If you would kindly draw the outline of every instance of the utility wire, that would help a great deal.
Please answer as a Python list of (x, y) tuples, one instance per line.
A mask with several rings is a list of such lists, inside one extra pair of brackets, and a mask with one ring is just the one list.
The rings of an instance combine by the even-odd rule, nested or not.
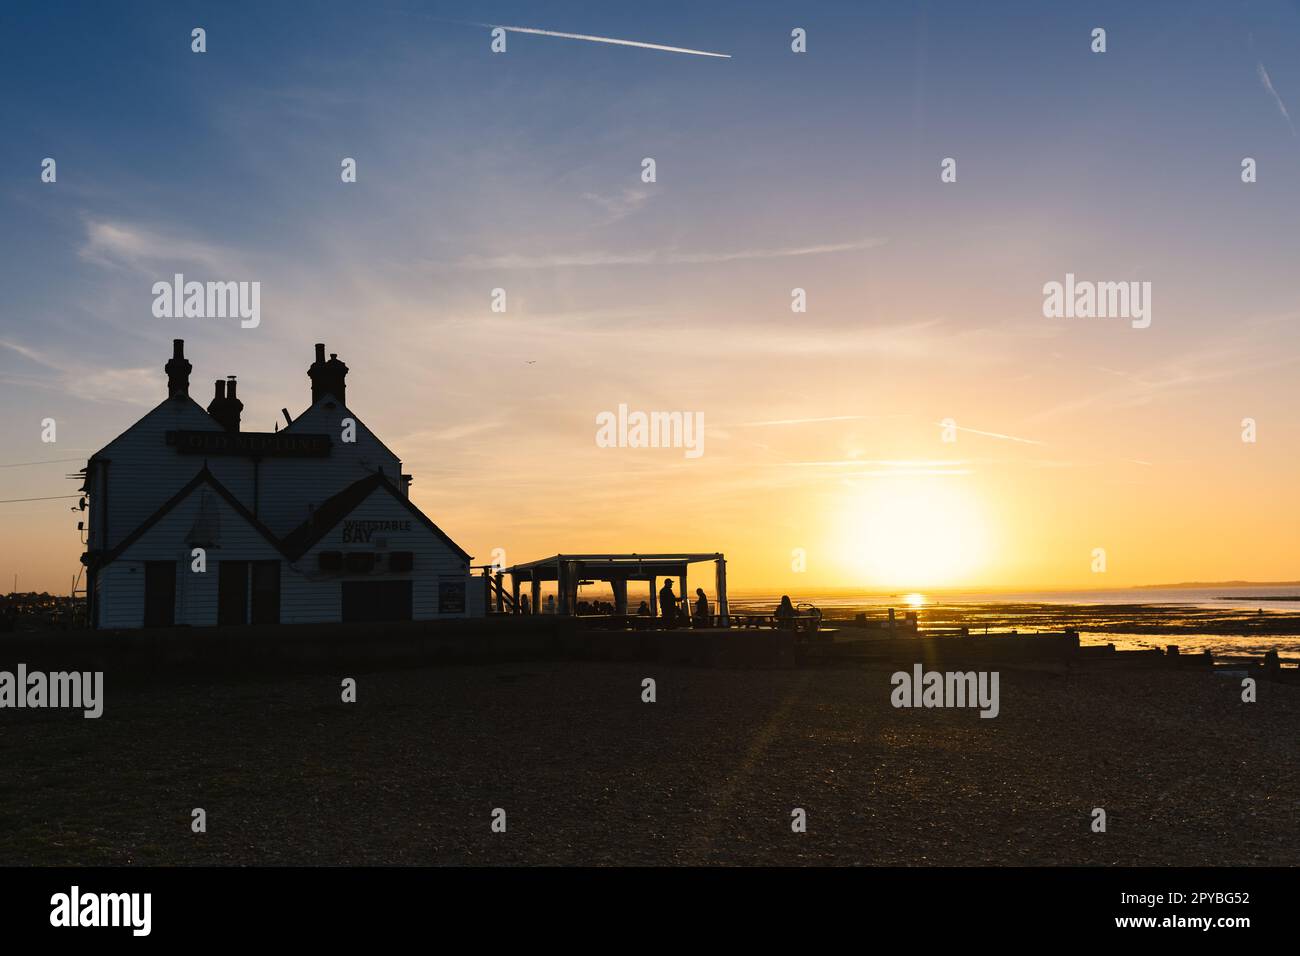
[(83, 456), (75, 458), (71, 458), (48, 460), (0, 464), (0, 468), (18, 467), (56, 463), (61, 463), (81, 461), (85, 460)]
[(83, 497), (80, 495), (65, 495), (63, 496), (55, 496), (15, 499), (8, 499), (0, 500), (0, 504), (7, 503), (12, 503), (38, 501), (53, 500)]

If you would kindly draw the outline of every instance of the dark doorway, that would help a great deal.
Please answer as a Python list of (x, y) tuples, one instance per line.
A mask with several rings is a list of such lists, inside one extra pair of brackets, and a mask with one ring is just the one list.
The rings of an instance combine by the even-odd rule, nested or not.
[(408, 580), (388, 581), (342, 581), (342, 618), (344, 622), (371, 622), (408, 621), (413, 619), (412, 581)]
[(145, 563), (144, 627), (172, 626), (175, 622), (176, 561), (149, 561)]
[(220, 626), (248, 624), (248, 605), (249, 561), (221, 561), (219, 565), (218, 600), (218, 619), (216, 623)]
[(252, 610), (251, 619), (253, 624), (280, 624), (280, 562), (276, 560), (252, 562)]

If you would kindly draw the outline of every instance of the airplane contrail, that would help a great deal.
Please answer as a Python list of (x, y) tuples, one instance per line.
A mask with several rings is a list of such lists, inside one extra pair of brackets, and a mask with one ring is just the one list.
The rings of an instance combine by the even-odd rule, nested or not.
[(511, 32), (556, 37), (634, 47), (669, 52), (721, 58), (732, 58), (729, 54), (720, 53), (628, 40), (515, 26), (495, 24), (477, 24), (484, 27), (498, 28)]
[(1264, 88), (1274, 100), (1276, 106), (1287, 123), (1294, 137), (1298, 134), (1285, 104), (1273, 85), (1269, 74), (1262, 61), (1257, 61), (1257, 74)]

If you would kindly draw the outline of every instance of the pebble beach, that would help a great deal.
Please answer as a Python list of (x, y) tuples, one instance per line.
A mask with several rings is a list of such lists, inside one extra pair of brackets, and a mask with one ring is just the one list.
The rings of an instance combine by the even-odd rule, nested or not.
[[(1300, 863), (1300, 685), (1260, 681), (1257, 703), (1242, 703), (1240, 678), (1206, 670), (1001, 671), (1001, 712), (989, 721), (970, 709), (897, 709), (890, 705), (890, 665), (771, 670), (713, 669), (655, 664), (539, 661), (131, 687), (107, 674), (105, 716), (95, 721), (65, 712), (8, 711), (0, 725), (0, 864), (415, 865), (1092, 865), (1295, 865)], [(340, 680), (357, 679), (357, 702), (340, 701)], [(191, 810), (206, 810), (207, 833), (191, 832)], [(506, 810), (506, 833), (491, 832), (495, 808)], [(643, 679), (655, 679), (656, 702), (642, 702)], [(806, 812), (807, 831), (791, 832), (794, 809)], [(1106, 810), (1106, 833), (1090, 829), (1097, 807)]]

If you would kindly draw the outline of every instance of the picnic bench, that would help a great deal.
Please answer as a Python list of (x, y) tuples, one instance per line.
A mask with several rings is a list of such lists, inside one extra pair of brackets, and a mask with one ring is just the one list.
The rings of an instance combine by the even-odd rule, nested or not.
[(731, 619), (733, 626), (743, 628), (769, 628), (794, 630), (800, 633), (815, 633), (820, 627), (822, 616), (821, 610), (810, 604), (802, 603), (797, 606), (793, 617), (782, 617), (770, 612), (732, 612)]

